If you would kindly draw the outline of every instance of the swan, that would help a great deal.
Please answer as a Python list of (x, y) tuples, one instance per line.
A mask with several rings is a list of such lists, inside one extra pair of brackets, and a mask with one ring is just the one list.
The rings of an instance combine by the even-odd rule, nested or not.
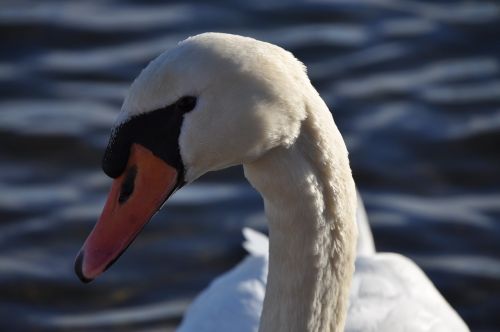
[(357, 195), (349, 164), (347, 149), (328, 108), (308, 79), (305, 66), (290, 53), (277, 46), (246, 37), (217, 33), (206, 33), (186, 39), (151, 62), (132, 83), (112, 132), (102, 163), (103, 171), (114, 180), (100, 218), (84, 243), (75, 261), (75, 272), (83, 282), (91, 281), (108, 268), (132, 242), (146, 223), (174, 192), (208, 172), (242, 163), (246, 179), (262, 196), (269, 229), (269, 238), (250, 230), (245, 230), (248, 257), (233, 270), (216, 281), (193, 303), (178, 331), (259, 331), (263, 332), (302, 331), (468, 331), (467, 327), (417, 266), (408, 259), (396, 254), (376, 253), (370, 244), (362, 246), (357, 257)]

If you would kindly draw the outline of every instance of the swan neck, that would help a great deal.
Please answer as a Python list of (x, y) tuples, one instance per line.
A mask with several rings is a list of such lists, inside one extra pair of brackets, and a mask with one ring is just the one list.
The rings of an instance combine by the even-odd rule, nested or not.
[(356, 195), (344, 143), (326, 106), (318, 111), (309, 113), (307, 118), (303, 121), (301, 131), (294, 144), (288, 147), (280, 147), (273, 149), (257, 160), (244, 166), (246, 176), (251, 183), (262, 195), (269, 224), (269, 273), (259, 332), (282, 331), (343, 331), (346, 315), (349, 290), (354, 269), (355, 249), (357, 231), (355, 221)]

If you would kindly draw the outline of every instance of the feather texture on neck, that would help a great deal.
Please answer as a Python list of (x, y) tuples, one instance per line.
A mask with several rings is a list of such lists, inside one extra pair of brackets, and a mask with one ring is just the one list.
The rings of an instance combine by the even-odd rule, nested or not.
[(355, 220), (356, 196), (345, 145), (324, 102), (314, 92), (306, 107), (306, 118), (302, 121), (299, 135), (292, 146), (275, 148), (257, 160), (244, 165), (246, 176), (255, 188), (262, 194), (269, 223), (270, 249), (269, 275), (260, 327), (260, 332), (279, 331), (342, 331), (345, 323), (349, 290), (354, 268), (356, 236), (357, 232)]

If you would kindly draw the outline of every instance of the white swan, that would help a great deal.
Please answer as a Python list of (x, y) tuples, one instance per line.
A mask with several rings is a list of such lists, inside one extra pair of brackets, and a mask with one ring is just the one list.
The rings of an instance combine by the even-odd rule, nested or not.
[(262, 195), (269, 224), (269, 252), (266, 238), (246, 230), (248, 248), (251, 255), (235, 269), (219, 279), (194, 303), (181, 326), (180, 331), (343, 331), (346, 323), (347, 331), (467, 331), (467, 327), (415, 265), (397, 254), (374, 254), (368, 244), (356, 261), (356, 272), (352, 283), (356, 252), (356, 191), (349, 166), (346, 147), (327, 107), (309, 81), (303, 65), (289, 53), (274, 45), (235, 35), (208, 33), (189, 38), (151, 62), (132, 85), (112, 134), (103, 162), (104, 171), (115, 179), (101, 217), (86, 241), (75, 263), (75, 269), (82, 281), (89, 281), (104, 271), (123, 252), (154, 213), (174, 191), (205, 173), (243, 163), (246, 178)]

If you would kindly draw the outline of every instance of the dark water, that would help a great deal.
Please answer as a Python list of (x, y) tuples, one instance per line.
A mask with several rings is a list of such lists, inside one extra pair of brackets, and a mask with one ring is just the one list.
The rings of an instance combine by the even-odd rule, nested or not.
[(330, 106), (349, 147), (354, 174), (367, 205), (378, 250), (407, 254), (423, 268), (452, 305), (475, 331), (491, 331), (500, 329), (500, 6), (494, 2), (418, 1), (391, 0), (346, 1), (305, 3), (256, 1), (194, 3), (151, 1), (2, 1), (0, 8), (0, 331), (143, 331), (172, 330), (182, 317), (183, 310), (197, 292), (243, 257), (241, 228), (246, 225), (265, 230), (265, 221), (259, 196), (245, 184), (239, 167), (207, 176), (177, 194), (160, 214), (151, 222), (119, 262), (96, 282), (83, 286), (71, 271), (74, 257), (99, 214), (110, 182), (100, 171), (100, 158), (111, 126), (129, 84), (149, 60), (186, 37), (203, 31), (221, 31), (253, 36), (288, 48), (308, 66), (312, 81)]

